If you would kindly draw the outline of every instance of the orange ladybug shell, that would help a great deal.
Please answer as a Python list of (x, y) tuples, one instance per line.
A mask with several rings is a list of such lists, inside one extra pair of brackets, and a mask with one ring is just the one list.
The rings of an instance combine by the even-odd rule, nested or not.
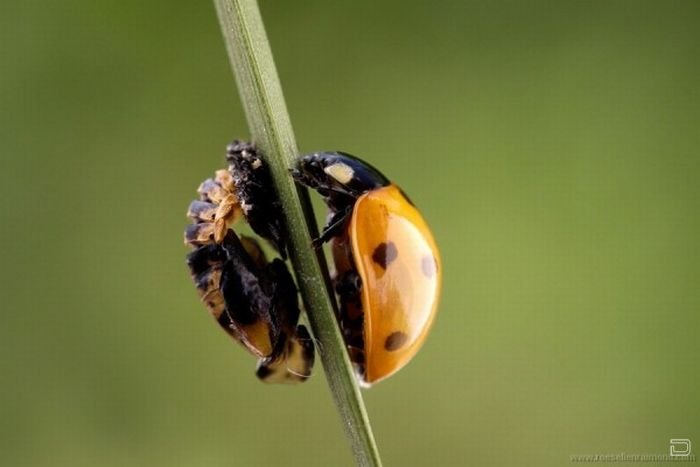
[(431, 231), (419, 212), (396, 185), (392, 184), (369, 191), (356, 200), (348, 230), (357, 271), (362, 281), (361, 301), (364, 312), (364, 338), (366, 364), (364, 382), (368, 385), (379, 381), (391, 375), (407, 364), (420, 348), (435, 318), (441, 287), (441, 259)]

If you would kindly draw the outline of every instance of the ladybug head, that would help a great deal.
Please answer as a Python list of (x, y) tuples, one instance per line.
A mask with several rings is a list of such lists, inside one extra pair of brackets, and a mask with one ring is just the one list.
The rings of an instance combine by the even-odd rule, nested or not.
[(355, 198), (366, 192), (390, 184), (389, 180), (376, 169), (365, 162), (351, 155), (340, 152), (322, 152), (305, 155), (298, 161), (297, 166), (291, 173), (298, 182), (320, 191), (341, 193)]

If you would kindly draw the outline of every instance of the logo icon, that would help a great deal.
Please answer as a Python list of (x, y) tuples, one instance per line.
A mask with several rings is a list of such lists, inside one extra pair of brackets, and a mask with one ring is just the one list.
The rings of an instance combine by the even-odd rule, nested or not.
[(670, 439), (670, 456), (675, 457), (686, 457), (690, 455), (691, 451), (691, 441), (688, 439)]

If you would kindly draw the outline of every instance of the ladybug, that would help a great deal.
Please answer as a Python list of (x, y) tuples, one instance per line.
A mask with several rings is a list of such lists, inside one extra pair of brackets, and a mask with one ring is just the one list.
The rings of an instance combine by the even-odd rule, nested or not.
[(299, 159), (292, 175), (296, 181), (317, 191), (323, 198), (329, 209), (327, 224), (318, 238), (314, 240), (315, 247), (330, 241), (336, 271), (334, 281), (340, 304), (338, 319), (350, 357), (356, 368), (360, 383), (369, 386), (390, 376), (407, 364), (421, 347), (435, 319), (441, 287), (441, 263), (439, 251), (429, 227), (408, 196), (371, 165), (351, 155), (340, 152), (323, 152), (306, 155)]
[(297, 289), (284, 261), (277, 259), (269, 262), (258, 242), (253, 238), (237, 235), (229, 226), (243, 217), (256, 233), (269, 241), (282, 257), (286, 256), (285, 231), (281, 222), (280, 207), (269, 182), (269, 172), (252, 144), (235, 141), (227, 148), (228, 169), (217, 171), (214, 178), (205, 180), (198, 189), (199, 198), (190, 204), (187, 215), (193, 222), (185, 229), (185, 243), (195, 249), (187, 255), (187, 264), (200, 297), (212, 316), (227, 333), (258, 359), (257, 377), (266, 382), (277, 383), (291, 383), (304, 381), (310, 376), (315, 356), (313, 342), (306, 327), (297, 324), (300, 314)]

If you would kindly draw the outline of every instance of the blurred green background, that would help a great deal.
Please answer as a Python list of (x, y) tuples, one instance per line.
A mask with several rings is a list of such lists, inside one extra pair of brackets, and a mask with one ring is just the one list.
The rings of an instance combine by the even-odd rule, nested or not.
[[(700, 447), (700, 291), (700, 155), (700, 4), (696, 2), (435, 2), (267, 2), (261, 6), (301, 151), (340, 149), (363, 156), (404, 186), (433, 227), (444, 257), (444, 293), (438, 322), (422, 352), (400, 374), (364, 393), (385, 465), (566, 465), (574, 453), (668, 453), (669, 438), (689, 438)], [(3, 263), (0, 273), (0, 465), (103, 466), (353, 465), (321, 368), (310, 382), (298, 387), (266, 387), (253, 377), (254, 360), (227, 339), (199, 303), (183, 263), (185, 212), (199, 182), (222, 165), (226, 142), (248, 134), (211, 2), (74, 1), (53, 2), (4, 2), (0, 8), (0, 175)]]

